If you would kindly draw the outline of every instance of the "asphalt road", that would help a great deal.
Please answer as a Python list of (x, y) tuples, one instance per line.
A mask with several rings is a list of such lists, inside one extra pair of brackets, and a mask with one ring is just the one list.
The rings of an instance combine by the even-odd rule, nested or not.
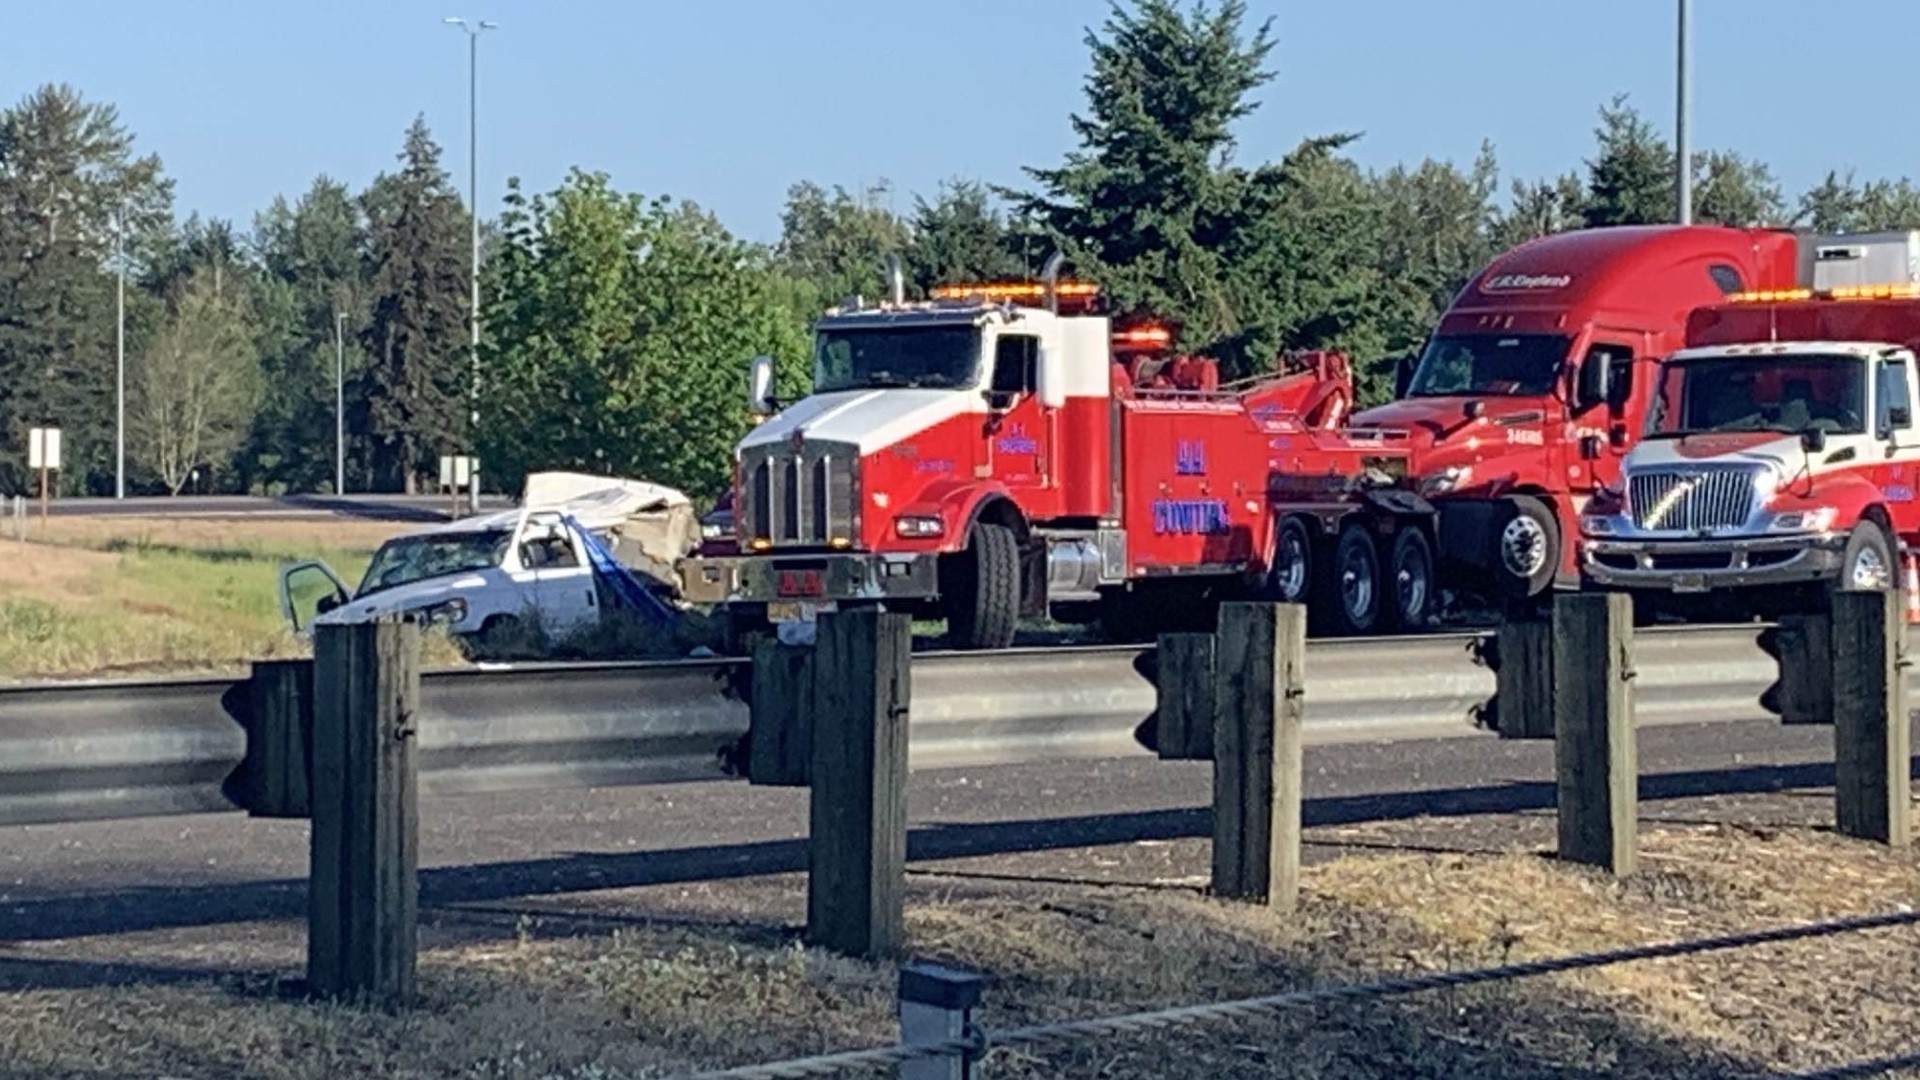
[[(541, 794), (427, 799), (421, 808), (423, 943), (511, 931), (514, 919), (693, 919), (780, 928), (803, 920), (807, 792), (718, 782)], [(132, 958), (193, 956), (199, 971), (296, 967), (303, 930), (306, 823), (255, 821), (236, 814), (0, 829), (0, 986), (41, 985), (49, 972), (125, 966)], [(917, 889), (995, 880), (1194, 888), (1206, 879), (1209, 766), (1130, 759), (919, 772), (911, 785), (909, 860)], [(1552, 843), (1552, 750), (1550, 744), (1483, 739), (1309, 747), (1307, 754), (1308, 857), (1356, 847), (1468, 850)], [(1831, 821), (1831, 730), (1753, 722), (1649, 728), (1641, 732), (1642, 819)]]
[[(176, 497), (133, 497), (122, 500), (106, 498), (74, 498), (53, 500), (47, 509), (52, 516), (81, 517), (122, 517), (300, 519), (342, 517), (376, 520), (433, 522), (448, 520), (453, 501), (448, 496), (354, 495), (339, 497), (323, 495), (300, 495), (277, 497), (187, 495)], [(482, 509), (504, 509), (513, 503), (506, 496), (482, 496)], [(39, 507), (36, 501), (28, 500), (29, 514), (39, 514)]]

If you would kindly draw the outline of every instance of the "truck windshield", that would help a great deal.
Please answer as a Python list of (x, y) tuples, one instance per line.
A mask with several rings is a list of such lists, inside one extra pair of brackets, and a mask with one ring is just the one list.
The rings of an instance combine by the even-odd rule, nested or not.
[(966, 389), (977, 385), (980, 355), (980, 336), (976, 326), (962, 325), (844, 329), (822, 329), (817, 337), (814, 390), (819, 393), (859, 389), (902, 388)]
[(1435, 336), (1429, 343), (1417, 367), (1408, 391), (1410, 397), (1436, 397), (1465, 395), (1535, 396), (1549, 393), (1570, 345), (1569, 336), (1538, 334), (1464, 334)]
[(1865, 431), (1865, 364), (1860, 358), (1841, 355), (1768, 355), (1762, 356), (1713, 357), (1669, 362), (1661, 370), (1658, 392), (1649, 413), (1647, 436), (1655, 438), (1719, 432), (1772, 431), (1795, 433), (1816, 429), (1835, 434), (1856, 434)]
[(504, 530), (487, 530), (399, 538), (388, 542), (377, 550), (356, 595), (363, 597), (384, 590), (447, 575), (469, 572), (501, 564), (511, 539), (511, 532)]

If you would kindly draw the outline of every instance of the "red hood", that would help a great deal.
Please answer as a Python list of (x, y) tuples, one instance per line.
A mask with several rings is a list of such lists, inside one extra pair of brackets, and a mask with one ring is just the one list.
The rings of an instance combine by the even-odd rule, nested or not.
[[(1542, 433), (1552, 400), (1544, 397), (1487, 397), (1477, 398), (1462, 397), (1428, 397), (1404, 399), (1357, 413), (1351, 420), (1352, 427), (1407, 431), (1411, 454), (1410, 474), (1420, 479), (1457, 466), (1470, 466), (1483, 478), (1536, 472), (1543, 441), (1516, 442), (1510, 433), (1519, 429)], [(1481, 400), (1483, 413), (1477, 420), (1467, 421), (1463, 407), (1471, 400)]]

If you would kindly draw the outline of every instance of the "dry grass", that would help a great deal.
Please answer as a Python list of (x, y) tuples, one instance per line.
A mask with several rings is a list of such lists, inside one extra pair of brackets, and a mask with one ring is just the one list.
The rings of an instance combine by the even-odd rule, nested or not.
[[(1494, 856), (1362, 854), (1307, 868), (1305, 906), (1291, 917), (1166, 890), (1076, 890), (917, 878), (908, 921), (913, 952), (992, 973), (981, 1021), (987, 1028), (1251, 995), (1413, 971), (1443, 970), (1894, 908), (1920, 893), (1915, 859), (1808, 831), (1754, 832), (1662, 828), (1645, 836), (1646, 871), (1620, 884), (1523, 853)], [(302, 1078), (348, 1075), (582, 1079), (744, 1063), (892, 1041), (892, 970), (798, 949), (777, 929), (657, 925), (612, 935), (436, 949), (422, 961), (423, 1005), (402, 1017), (278, 1000), (249, 984), (31, 991), (0, 1002), (0, 1074), (26, 1076), (143, 1075)], [(1913, 1050), (1909, 1019), (1920, 998), (1920, 932), (1892, 930), (1594, 971), (1368, 1005), (992, 1057), (983, 1075), (1022, 1078), (1740, 1076), (1856, 1061)]]
[(359, 573), (380, 542), (408, 526), (354, 521), (270, 522), (117, 518), (58, 518), (32, 523), (28, 544), (0, 538), (0, 680), (91, 675), (166, 674), (233, 670), (248, 660), (299, 654), (305, 648), (283, 625), (277, 601), (277, 571), (282, 562), (322, 556), (350, 580)]

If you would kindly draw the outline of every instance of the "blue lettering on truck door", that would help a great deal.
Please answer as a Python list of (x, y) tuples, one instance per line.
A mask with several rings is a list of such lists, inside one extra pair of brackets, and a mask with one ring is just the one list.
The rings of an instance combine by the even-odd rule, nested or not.
[(1231, 530), (1226, 503), (1222, 500), (1202, 499), (1198, 500), (1158, 500), (1153, 504), (1154, 530), (1156, 534), (1224, 534)]

